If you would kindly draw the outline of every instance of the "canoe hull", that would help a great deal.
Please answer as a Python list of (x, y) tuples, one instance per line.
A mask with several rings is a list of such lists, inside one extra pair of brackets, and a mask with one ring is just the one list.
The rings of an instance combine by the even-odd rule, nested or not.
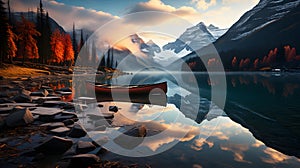
[(167, 100), (166, 91), (167, 93), (167, 83), (165, 82), (156, 84), (144, 85), (133, 86), (123, 87), (114, 87), (114, 88), (99, 86), (89, 82), (86, 83), (88, 89), (94, 89), (97, 100), (97, 101), (101, 102), (108, 101), (117, 101), (128, 102), (137, 103), (150, 104), (166, 106)]

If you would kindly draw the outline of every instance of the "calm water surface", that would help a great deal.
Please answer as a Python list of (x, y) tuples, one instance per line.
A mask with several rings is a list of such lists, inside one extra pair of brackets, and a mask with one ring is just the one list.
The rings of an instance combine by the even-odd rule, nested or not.
[[(131, 75), (121, 76), (106, 82), (114, 84), (139, 84), (154, 83), (164, 81), (168, 81), (168, 105), (164, 107), (145, 105), (139, 110), (132, 112), (125, 109), (133, 106), (129, 103), (114, 103), (122, 108), (113, 121), (115, 125), (121, 125), (132, 120), (158, 124), (158, 128), (170, 129), (171, 133), (155, 139), (147, 140), (138, 147), (140, 152), (152, 152), (160, 154), (141, 158), (135, 157), (127, 157), (110, 152), (104, 155), (103, 159), (117, 160), (127, 164), (137, 163), (141, 165), (149, 165), (155, 167), (197, 167), (295, 167), (300, 167), (300, 74), (286, 73), (230, 73), (226, 75), (225, 88), (221, 75), (217, 73), (210, 76), (202, 73), (192, 74), (140, 73)], [(103, 131), (90, 134), (110, 138), (116, 128)], [(212, 89), (217, 96), (226, 98), (224, 109), (219, 108), (223, 105), (221, 100), (217, 99), (212, 103)], [(185, 131), (185, 136), (179, 136)], [(224, 87), (216, 87), (221, 84)], [(168, 149), (171, 144), (172, 148)]]

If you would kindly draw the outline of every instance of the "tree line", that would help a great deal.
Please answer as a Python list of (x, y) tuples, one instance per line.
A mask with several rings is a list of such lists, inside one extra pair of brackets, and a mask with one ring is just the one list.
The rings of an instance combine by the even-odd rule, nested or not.
[[(61, 65), (65, 65), (69, 66), (74, 65), (79, 53), (85, 42), (83, 38), (83, 33), (81, 29), (81, 38), (79, 44), (77, 43), (76, 36), (75, 24), (73, 24), (73, 28), (72, 39), (70, 34), (66, 33), (62, 30), (57, 29), (51, 30), (49, 13), (45, 11), (41, 0), (37, 9), (36, 13), (29, 11), (27, 13), (27, 18), (25, 17), (26, 13), (21, 13), (20, 20), (15, 20), (16, 18), (11, 12), (9, 0), (5, 4), (4, 0), (0, 0), (0, 34), (1, 38), (0, 43), (0, 64), (4, 63), (13, 63), (13, 61), (21, 61), (23, 65), (27, 61), (43, 64)], [(36, 19), (35, 23), (31, 20)]]

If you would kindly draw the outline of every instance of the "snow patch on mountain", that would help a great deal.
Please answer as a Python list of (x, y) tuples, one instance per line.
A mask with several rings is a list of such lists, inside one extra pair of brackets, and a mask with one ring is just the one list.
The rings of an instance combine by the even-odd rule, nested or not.
[(216, 31), (213, 31), (215, 29), (216, 30), (216, 27), (213, 27), (211, 25), (212, 30), (211, 29), (212, 33), (210, 32), (206, 26), (203, 22), (201, 22), (195, 26), (192, 27), (187, 29), (175, 42), (171, 42), (163, 46), (163, 50), (171, 50), (175, 52), (175, 53), (179, 53), (183, 50), (185, 49), (189, 51), (192, 51), (197, 50), (215, 41), (217, 39), (212, 35), (214, 34), (211, 33), (217, 34), (218, 34), (219, 37), (220, 32)]
[(155, 56), (153, 57), (154, 61), (163, 66), (167, 66), (171, 64), (177, 60), (180, 59), (185, 56), (189, 54), (190, 53), (192, 52), (185, 49), (184, 48), (181, 52), (177, 53), (176, 53), (171, 50), (164, 50), (158, 53), (155, 53)]

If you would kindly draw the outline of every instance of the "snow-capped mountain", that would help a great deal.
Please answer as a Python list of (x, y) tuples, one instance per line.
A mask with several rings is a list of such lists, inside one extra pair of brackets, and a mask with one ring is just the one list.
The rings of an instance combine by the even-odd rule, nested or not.
[[(237, 57), (238, 60), (249, 58), (252, 65), (256, 58), (262, 60), (271, 50), (278, 49), (279, 56), (273, 64), (277, 67), (296, 68), (300, 66), (300, 64), (296, 62), (290, 64), (285, 62), (284, 53), (284, 47), (288, 45), (297, 49), (300, 48), (300, 36), (299, 32), (300, 28), (300, 0), (261, 0), (255, 7), (244, 14), (226, 33), (213, 43), (213, 45), (217, 50), (222, 60), (225, 69), (231, 70), (232, 66), (232, 61), (233, 57)], [(200, 68), (201, 60), (196, 60), (197, 54), (194, 52), (183, 58), (186, 62), (195, 61), (199, 64), (195, 70), (203, 70), (203, 66)], [(202, 55), (208, 55), (212, 45), (203, 48), (197, 53), (202, 53)]]
[(228, 31), (228, 35), (230, 35), (231, 40), (238, 40), (274, 22), (282, 18), (283, 17), (297, 6), (300, 4), (300, 0), (261, 0), (258, 5), (257, 4), (254, 8), (243, 15), (238, 22), (233, 25)]
[(179, 53), (185, 49), (188, 51), (192, 51), (197, 50), (212, 43), (213, 42), (225, 33), (227, 29), (219, 29), (219, 28), (212, 25), (211, 24), (208, 28), (203, 22), (201, 22), (195, 26), (192, 27), (187, 29), (176, 41), (172, 42), (169, 43), (163, 46), (163, 50), (172, 50), (176, 53)]
[(207, 28), (209, 32), (213, 35), (215, 39), (218, 39), (228, 31), (228, 30), (227, 28), (223, 29), (222, 29), (211, 24), (207, 27)]

